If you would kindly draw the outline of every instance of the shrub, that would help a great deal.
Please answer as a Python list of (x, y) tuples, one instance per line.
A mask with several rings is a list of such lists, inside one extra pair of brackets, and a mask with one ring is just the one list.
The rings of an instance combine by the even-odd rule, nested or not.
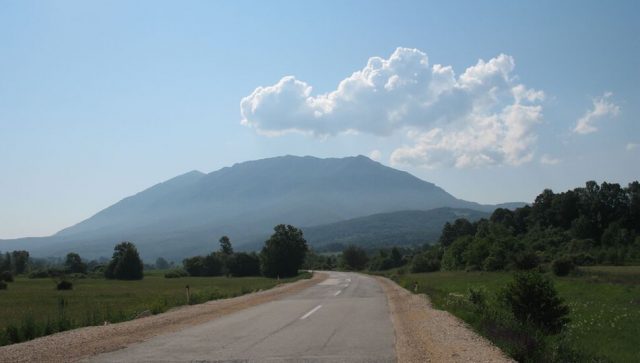
[(9, 271), (5, 271), (0, 274), (0, 281), (8, 282), (12, 282), (14, 281), (13, 274)]
[(469, 288), (468, 293), (469, 293), (468, 298), (469, 302), (473, 304), (476, 309), (481, 311), (485, 309), (486, 307), (486, 292), (480, 289)]
[(174, 269), (164, 274), (164, 277), (167, 278), (178, 278), (185, 277), (189, 276), (189, 273), (183, 269)]
[(8, 285), (7, 284), (7, 283), (1, 280), (0, 281), (0, 290), (6, 290)]
[(510, 309), (516, 319), (523, 324), (530, 324), (541, 330), (546, 334), (556, 334), (560, 332), (568, 321), (569, 309), (558, 296), (557, 292), (551, 281), (539, 273), (530, 272), (516, 274), (513, 281), (508, 284), (501, 292), (501, 299)]
[(562, 257), (553, 261), (552, 266), (553, 273), (557, 276), (565, 276), (569, 274), (575, 267), (575, 266), (573, 262), (570, 258), (566, 257)]
[(29, 273), (28, 278), (31, 279), (44, 278), (48, 278), (50, 275), (48, 270), (34, 270)]
[(69, 281), (65, 280), (62, 280), (57, 283), (56, 288), (58, 290), (72, 290), (73, 288), (73, 283)]

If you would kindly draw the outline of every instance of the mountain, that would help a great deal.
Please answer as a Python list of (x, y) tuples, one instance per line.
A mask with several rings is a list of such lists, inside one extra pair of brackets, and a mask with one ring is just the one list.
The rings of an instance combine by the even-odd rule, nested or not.
[(34, 256), (62, 256), (71, 250), (87, 258), (111, 255), (113, 246), (120, 241), (127, 240), (136, 243), (143, 257), (148, 259), (163, 256), (177, 259), (217, 249), (218, 236), (229, 235), (236, 246), (251, 245), (266, 238), (275, 224), (286, 223), (301, 226), (321, 225), (374, 214), (406, 210), (426, 210), (445, 207), (492, 211), (495, 207), (457, 199), (436, 185), (417, 178), (411, 174), (388, 167), (362, 156), (324, 159), (312, 157), (285, 156), (240, 163), (206, 174), (194, 171), (181, 175), (126, 198), (89, 218), (50, 237), (28, 238), (0, 241), (0, 250), (27, 249)]
[(318, 251), (341, 251), (346, 246), (352, 244), (370, 248), (382, 248), (392, 246), (403, 246), (422, 245), (426, 243), (435, 243), (439, 238), (443, 227), (446, 222), (452, 222), (459, 218), (465, 218), (472, 221), (490, 217), (489, 213), (469, 209), (447, 208), (438, 208), (426, 211), (402, 211), (376, 214), (323, 225), (303, 228), (305, 237), (310, 245)]

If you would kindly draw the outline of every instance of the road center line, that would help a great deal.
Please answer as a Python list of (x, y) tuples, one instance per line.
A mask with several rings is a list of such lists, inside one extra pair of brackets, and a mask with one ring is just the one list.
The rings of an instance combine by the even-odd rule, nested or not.
[(318, 305), (310, 311), (308, 312), (299, 319), (302, 320), (303, 320), (307, 318), (312, 314), (318, 310), (322, 307), (322, 305)]
[(334, 296), (338, 296), (342, 291), (343, 290), (340, 290), (335, 293), (334, 292)]

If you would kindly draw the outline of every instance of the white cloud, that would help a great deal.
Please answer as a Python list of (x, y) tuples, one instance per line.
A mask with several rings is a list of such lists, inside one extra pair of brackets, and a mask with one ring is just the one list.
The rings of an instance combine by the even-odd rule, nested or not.
[(640, 144), (634, 143), (627, 143), (626, 148), (627, 151), (632, 151), (636, 149), (640, 146)]
[(605, 92), (603, 96), (592, 99), (593, 104), (593, 108), (585, 112), (585, 114), (580, 119), (579, 118), (573, 131), (580, 134), (586, 134), (594, 132), (598, 130), (594, 124), (599, 120), (609, 117), (614, 117), (618, 115), (620, 111), (620, 107), (611, 101), (609, 100), (613, 94), (610, 92)]
[(376, 149), (377, 150), (372, 150), (369, 154), (369, 158), (376, 161), (380, 161), (382, 157), (382, 153), (378, 150)]
[(397, 132), (405, 133), (410, 144), (398, 148), (391, 155), (392, 163), (424, 166), (449, 165), (468, 167), (495, 164), (517, 165), (532, 160), (536, 139), (534, 126), (542, 120), (542, 108), (543, 92), (530, 89), (518, 83), (512, 74), (515, 64), (513, 57), (502, 54), (485, 62), (480, 60), (457, 77), (451, 66), (431, 65), (426, 54), (416, 49), (399, 48), (387, 59), (371, 57), (366, 66), (340, 82), (336, 90), (323, 94), (313, 95), (311, 86), (290, 76), (282, 78), (276, 85), (256, 88), (252, 94), (242, 99), (240, 106), (243, 125), (255, 128), (260, 133), (273, 136), (291, 132), (297, 132), (326, 137), (346, 133), (365, 133), (384, 136)]
[(560, 159), (551, 157), (550, 155), (544, 154), (540, 159), (540, 163), (546, 165), (556, 165), (560, 163), (561, 161)]

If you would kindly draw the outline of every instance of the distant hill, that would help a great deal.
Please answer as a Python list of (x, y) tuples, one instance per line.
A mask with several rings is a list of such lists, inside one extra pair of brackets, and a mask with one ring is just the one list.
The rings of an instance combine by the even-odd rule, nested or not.
[(341, 251), (345, 246), (352, 244), (370, 248), (382, 248), (394, 245), (399, 246), (412, 246), (437, 242), (445, 222), (452, 222), (458, 218), (464, 218), (473, 221), (489, 217), (490, 213), (467, 209), (445, 208), (438, 208), (427, 211), (404, 211), (376, 214), (319, 226), (303, 228), (307, 241), (318, 251)]
[(71, 250), (87, 258), (111, 255), (113, 246), (120, 241), (127, 240), (136, 243), (143, 257), (149, 260), (161, 256), (177, 259), (217, 249), (218, 236), (229, 235), (237, 248), (263, 240), (269, 235), (273, 226), (282, 223), (304, 226), (326, 224), (368, 215), (405, 210), (426, 210), (445, 207), (492, 211), (495, 207), (457, 199), (439, 187), (407, 173), (383, 165), (363, 156), (323, 159), (312, 157), (285, 156), (240, 163), (206, 174), (194, 171), (181, 175), (126, 198), (91, 217), (50, 237), (28, 238), (0, 241), (0, 250), (23, 249), (29, 250), (33, 256), (62, 256)]

